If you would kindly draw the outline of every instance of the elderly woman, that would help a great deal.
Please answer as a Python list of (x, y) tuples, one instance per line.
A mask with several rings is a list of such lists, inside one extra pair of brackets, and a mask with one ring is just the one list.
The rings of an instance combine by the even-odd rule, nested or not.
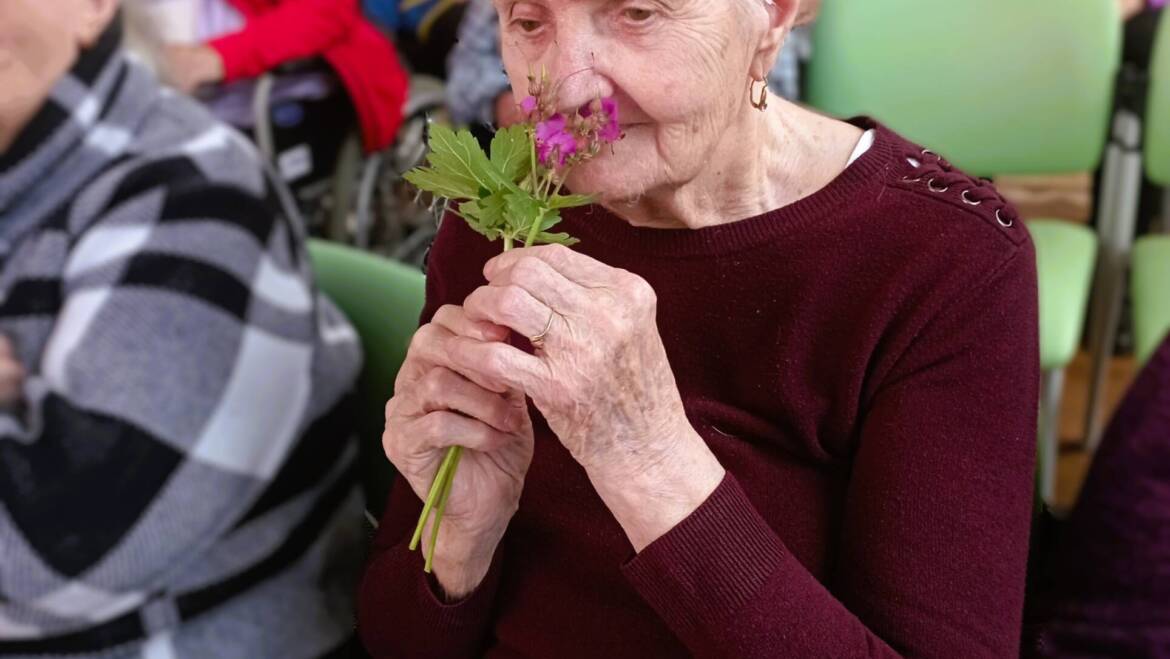
[[(400, 473), (360, 590), (359, 630), (369, 651), (384, 657), (1010, 657), (1018, 653), (1032, 489), (1038, 372), (1036, 280), (1032, 245), (1014, 210), (988, 186), (870, 120), (835, 121), (762, 94), (759, 89), (798, 13), (796, 0), (511, 0), (499, 3), (504, 56), (514, 91), (524, 93), (528, 71), (546, 67), (564, 80), (558, 102), (569, 111), (603, 95), (619, 99), (626, 139), (572, 173), (572, 189), (599, 194), (600, 205), (568, 216), (562, 227), (582, 240), (575, 252), (555, 245), (502, 254), (459, 221), (445, 221), (432, 251), (424, 319), (388, 404), (384, 449)], [(467, 447), (448, 502), (431, 578), (407, 542), (446, 446)], [(538, 339), (531, 354), (509, 334)]]
[(361, 362), (355, 334), (339, 313), (315, 292), (299, 227), (279, 212), (254, 149), (196, 104), (159, 86), (147, 71), (121, 53), (116, 0), (4, 0), (0, 5), (0, 247), (0, 429), (0, 656), (235, 658), (315, 658), (344, 646), (353, 635), (352, 593), (359, 577), (362, 543), (360, 497), (354, 476), (356, 446), (348, 440), (346, 400)]

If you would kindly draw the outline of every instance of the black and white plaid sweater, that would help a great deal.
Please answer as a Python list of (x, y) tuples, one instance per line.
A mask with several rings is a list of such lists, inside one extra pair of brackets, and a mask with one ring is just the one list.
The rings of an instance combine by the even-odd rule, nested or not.
[(248, 144), (193, 103), (159, 87), (149, 73), (119, 52), (119, 30), (112, 28), (55, 87), (47, 104), (0, 159), (0, 332), (11, 338), (29, 373), (22, 410), (0, 414), (0, 655), (287, 658), (320, 656), (352, 635), (352, 601), (362, 542), (359, 496), (353, 476), (355, 452), (342, 404), (356, 377), (361, 356), (353, 329), (314, 289), (299, 228), (276, 212), (258, 157)]

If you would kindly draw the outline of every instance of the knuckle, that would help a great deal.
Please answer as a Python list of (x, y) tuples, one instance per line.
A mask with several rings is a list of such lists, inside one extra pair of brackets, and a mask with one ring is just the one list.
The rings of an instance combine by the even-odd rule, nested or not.
[(450, 432), (450, 425), (445, 414), (437, 413), (431, 413), (422, 419), (420, 426), (422, 438), (431, 439), (442, 437)]
[(505, 316), (513, 319), (519, 316), (522, 312), (525, 303), (524, 292), (519, 287), (512, 285), (503, 288), (500, 293), (499, 306), (500, 310)]
[(527, 256), (517, 261), (513, 269), (513, 281), (519, 283), (531, 282), (536, 280), (540, 276), (543, 263), (538, 258)]
[(447, 323), (452, 322), (458, 319), (461, 310), (458, 306), (451, 304), (447, 304), (440, 307), (436, 312), (433, 318), (434, 322)]

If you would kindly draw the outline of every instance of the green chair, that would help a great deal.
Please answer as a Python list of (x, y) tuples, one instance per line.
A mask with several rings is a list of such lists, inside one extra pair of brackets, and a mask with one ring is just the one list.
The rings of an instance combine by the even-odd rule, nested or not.
[[(824, 3), (814, 30), (814, 55), (809, 67), (809, 104), (836, 116), (869, 115), (944, 156), (969, 173), (984, 176), (1008, 174), (1050, 174), (1092, 171), (1101, 162), (1110, 120), (1113, 87), (1121, 56), (1121, 24), (1115, 0), (1082, 0), (1070, 8), (1068, 0), (988, 0), (938, 3), (925, 0), (842, 0)], [(1074, 357), (1084, 322), (1097, 242), (1089, 229), (1059, 220), (1033, 219), (1028, 224), (1036, 244), (1039, 283), (1042, 368), (1045, 373), (1040, 425), (1040, 493), (1049, 501), (1054, 491), (1058, 422), (1064, 369)]]
[[(1132, 267), (1131, 292), (1134, 318), (1135, 352), (1140, 364), (1144, 364), (1170, 330), (1170, 236), (1148, 236), (1138, 241), (1134, 249)], [(1151, 75), (1147, 109), (1144, 153), (1146, 175), (1150, 180), (1166, 189), (1162, 211), (1163, 230), (1170, 232), (1170, 14), (1164, 13), (1161, 20), (1151, 64)]]
[(394, 380), (406, 354), (410, 339), (417, 327), (424, 300), (424, 275), (411, 267), (337, 244), (314, 240), (308, 245), (319, 287), (344, 313), (356, 329), (363, 347), (365, 362), (358, 384), (358, 401), (361, 412), (358, 424), (361, 446), (362, 477), (369, 513), (375, 521), (380, 518), (395, 472), (383, 453), (381, 440), (384, 424), (384, 405), (393, 393)]
[(1140, 364), (1145, 364), (1170, 330), (1170, 236), (1146, 236), (1136, 242), (1133, 255), (1131, 286), (1134, 326), (1135, 354)]
[[(1105, 175), (1103, 186), (1106, 206), (1099, 215), (1098, 229), (1100, 247), (1089, 326), (1089, 347), (1092, 358), (1089, 403), (1086, 422), (1089, 447), (1096, 449), (1108, 420), (1105, 405), (1109, 366), (1122, 316), (1126, 278), (1129, 274), (1137, 226), (1144, 165), (1148, 179), (1164, 187), (1170, 184), (1170, 19), (1164, 13), (1159, 26), (1149, 72), (1148, 103), (1144, 119), (1132, 110), (1120, 108), (1115, 117), (1111, 144), (1107, 150)], [(1164, 209), (1170, 213), (1170, 186), (1165, 195)], [(1163, 219), (1165, 231), (1170, 231), (1170, 216)], [(1140, 76), (1130, 75), (1122, 78), (1135, 79)]]

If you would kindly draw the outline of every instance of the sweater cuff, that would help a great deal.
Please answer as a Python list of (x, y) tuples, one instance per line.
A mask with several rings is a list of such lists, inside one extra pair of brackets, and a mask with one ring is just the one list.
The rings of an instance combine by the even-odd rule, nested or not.
[(638, 593), (682, 639), (694, 639), (696, 634), (703, 636), (702, 630), (716, 629), (759, 594), (761, 589), (782, 565), (787, 552), (779, 538), (754, 507), (735, 478), (728, 471), (723, 481), (701, 506), (675, 527), (645, 548), (622, 568), (625, 577)]
[(488, 572), (481, 583), (471, 594), (456, 602), (446, 602), (434, 576), (424, 573), (424, 554), (421, 550), (410, 552), (409, 568), (418, 576), (415, 582), (417, 596), (412, 600), (419, 603), (418, 622), (435, 638), (462, 638), (479, 636), (483, 631), (485, 621), (489, 619), (501, 575), (501, 552), (498, 548)]

